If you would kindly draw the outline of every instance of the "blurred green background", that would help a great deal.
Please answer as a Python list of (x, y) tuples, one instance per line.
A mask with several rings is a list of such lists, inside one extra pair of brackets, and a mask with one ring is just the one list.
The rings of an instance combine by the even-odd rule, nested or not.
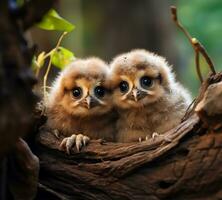
[[(61, 45), (74, 52), (76, 57), (82, 57), (97, 56), (102, 58), (109, 62), (117, 55), (135, 48), (144, 48), (166, 57), (169, 62), (173, 67), (178, 79), (191, 91), (194, 96), (196, 95), (200, 84), (196, 74), (193, 49), (185, 37), (172, 22), (169, 9), (170, 5), (176, 5), (178, 10), (178, 15), (180, 20), (194, 38), (195, 36), (205, 46), (215, 65), (219, 72), (222, 68), (222, 38), (220, 37), (222, 32), (222, 0), (141, 0), (137, 1), (133, 0), (113, 0), (109, 1), (99, 0), (59, 0), (56, 5), (56, 9), (60, 15), (72, 23), (76, 26), (75, 30), (67, 35)], [(43, 51), (47, 51), (54, 47), (61, 33), (45, 31), (34, 28), (31, 32), (31, 36), (34, 43), (38, 44), (39, 48), (39, 52)], [(205, 62), (201, 59), (201, 68), (206, 77), (209, 71)], [(55, 68), (50, 74), (50, 81), (54, 78), (57, 71)], [(44, 70), (40, 73), (44, 75)]]

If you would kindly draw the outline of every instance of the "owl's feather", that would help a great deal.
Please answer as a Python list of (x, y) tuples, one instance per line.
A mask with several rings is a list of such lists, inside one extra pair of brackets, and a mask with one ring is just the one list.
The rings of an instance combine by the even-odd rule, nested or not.
[[(164, 58), (153, 53), (143, 50), (134, 50), (132, 51), (118, 56), (111, 62), (111, 84), (113, 88), (113, 100), (119, 113), (119, 118), (117, 124), (117, 142), (123, 142), (138, 141), (138, 138), (145, 138), (146, 136), (150, 137), (155, 132), (162, 134), (175, 126), (179, 123), (191, 101), (190, 93), (180, 84), (176, 80), (171, 68)], [(152, 87), (143, 89), (140, 82), (142, 78), (143, 77), (147, 77), (152, 80)], [(129, 85), (129, 92), (124, 94), (120, 90), (120, 83), (123, 81), (127, 81)], [(135, 89), (144, 94), (143, 95), (140, 100), (136, 101), (132, 98), (133, 93), (130, 89), (134, 90)]]
[[(46, 103), (48, 120), (47, 123), (47, 127), (51, 129), (56, 129), (65, 136), (69, 136), (80, 133), (94, 139), (98, 139), (101, 138), (112, 142), (115, 132), (113, 124), (115, 123), (116, 116), (112, 106), (110, 89), (107, 82), (107, 77), (109, 72), (109, 68), (107, 64), (98, 58), (89, 58), (87, 59), (77, 59), (63, 70), (56, 79), (53, 84), (51, 91), (49, 92), (48, 99)], [(104, 96), (100, 99), (95, 96), (94, 89), (97, 85), (105, 88), (106, 92)], [(82, 88), (82, 98), (73, 98), (73, 88)], [(86, 98), (90, 96), (97, 105), (89, 109), (86, 107)]]

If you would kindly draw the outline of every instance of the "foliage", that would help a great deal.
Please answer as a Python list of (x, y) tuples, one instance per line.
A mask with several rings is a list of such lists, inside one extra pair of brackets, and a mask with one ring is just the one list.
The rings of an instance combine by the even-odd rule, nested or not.
[(61, 17), (55, 10), (51, 9), (43, 18), (41, 22), (37, 24), (37, 28), (38, 27), (45, 30), (50, 30), (63, 31), (63, 32), (58, 41), (56, 45), (52, 50), (47, 53), (43, 51), (39, 55), (34, 57), (32, 63), (32, 67), (36, 74), (36, 77), (38, 77), (40, 69), (44, 66), (46, 59), (49, 59), (47, 68), (46, 72), (44, 76), (43, 91), (44, 89), (44, 99), (46, 96), (46, 86), (48, 75), (50, 71), (52, 63), (56, 68), (62, 69), (66, 66), (73, 60), (75, 59), (73, 53), (67, 49), (63, 47), (60, 46), (61, 43), (64, 36), (75, 28), (75, 26), (66, 20)]
[(60, 46), (55, 52), (51, 55), (52, 59), (52, 64), (58, 67), (58, 68), (62, 69), (66, 66), (72, 61), (73, 61), (74, 57), (74, 54), (72, 52), (65, 48)]
[(68, 32), (72, 31), (75, 27), (75, 26), (66, 20), (61, 17), (54, 9), (51, 9), (43, 18), (41, 22), (37, 24), (38, 27), (45, 30), (56, 30)]

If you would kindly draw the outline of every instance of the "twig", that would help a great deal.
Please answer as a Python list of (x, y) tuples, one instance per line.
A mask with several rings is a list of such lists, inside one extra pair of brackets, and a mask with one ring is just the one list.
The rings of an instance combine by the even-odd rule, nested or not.
[(177, 10), (175, 6), (171, 6), (171, 10), (172, 18), (175, 23), (178, 27), (186, 36), (191, 44), (195, 52), (195, 56), (196, 70), (199, 78), (202, 84), (203, 80), (200, 69), (199, 64), (199, 52), (203, 56), (207, 63), (210, 69), (213, 74), (217, 74), (216, 73), (214, 66), (214, 65), (211, 59), (207, 53), (204, 47), (196, 38), (192, 38), (188, 31), (185, 29), (179, 21), (177, 15)]
[(193, 113), (194, 108), (196, 104), (197, 99), (195, 97), (188, 107), (181, 121), (182, 122), (188, 119), (188, 117), (190, 117)]
[(51, 68), (52, 60), (52, 56), (54, 52), (56, 52), (60, 45), (63, 38), (67, 33), (68, 32), (64, 32), (60, 37), (56, 46), (56, 47), (47, 54), (45, 55), (49, 56), (50, 54), (50, 57), (46, 72), (44, 76), (43, 83), (44, 99), (45, 101), (46, 97), (46, 86), (49, 72)]
[[(55, 48), (53, 49), (46, 54), (41, 58), (41, 61), (44, 61), (45, 60), (52, 55), (55, 50)], [(37, 60), (36, 66), (37, 64), (36, 72), (35, 73), (35, 77), (38, 78), (41, 68), (40, 64)], [(40, 53), (39, 57), (41, 55)]]
[(197, 51), (195, 51), (195, 60), (197, 73), (199, 78), (202, 84), (203, 81), (203, 78), (200, 70), (199, 57), (199, 52)]
[(43, 83), (43, 89), (44, 93), (43, 91), (44, 95), (44, 101), (46, 98), (46, 94), (47, 90), (46, 92), (46, 86), (49, 72), (51, 68), (52, 61), (51, 56), (47, 67), (47, 68), (46, 72), (44, 76)]
[(193, 43), (197, 48), (202, 55), (205, 59), (208, 64), (208, 65), (210, 68), (213, 74), (217, 74), (216, 73), (213, 62), (212, 61), (203, 45), (198, 41), (197, 40), (196, 42), (194, 37), (192, 41)]
[(171, 12), (173, 21), (175, 22), (179, 29), (181, 29), (181, 30), (186, 36), (192, 45), (193, 47), (192, 39), (191, 35), (189, 33), (182, 25), (179, 21), (177, 15), (177, 10), (175, 6), (171, 6)]
[(35, 75), (36, 78), (38, 78), (40, 72), (40, 68), (39, 66), (36, 70)]

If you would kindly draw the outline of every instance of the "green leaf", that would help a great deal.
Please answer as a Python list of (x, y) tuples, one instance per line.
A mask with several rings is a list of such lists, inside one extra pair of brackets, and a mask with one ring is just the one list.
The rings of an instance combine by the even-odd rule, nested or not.
[(43, 18), (41, 22), (37, 24), (37, 28), (38, 27), (45, 30), (57, 30), (61, 31), (68, 32), (72, 31), (75, 27), (75, 26), (60, 16), (59, 15), (54, 9), (51, 9)]
[(45, 61), (44, 56), (45, 56), (45, 52), (41, 52), (38, 56), (39, 57), (33, 56), (33, 57), (31, 66), (34, 71), (43, 67)]
[(31, 64), (31, 68), (33, 69), (34, 72), (38, 67), (38, 65), (36, 56), (33, 56)]
[(44, 51), (40, 53), (37, 58), (37, 63), (39, 68), (43, 67), (45, 61), (44, 56), (45, 56), (45, 52)]
[(51, 56), (52, 62), (52, 64), (61, 69), (64, 69), (65, 67), (66, 66), (72, 62), (75, 58), (73, 53), (67, 49), (63, 47), (59, 47), (54, 53), (53, 52)]

